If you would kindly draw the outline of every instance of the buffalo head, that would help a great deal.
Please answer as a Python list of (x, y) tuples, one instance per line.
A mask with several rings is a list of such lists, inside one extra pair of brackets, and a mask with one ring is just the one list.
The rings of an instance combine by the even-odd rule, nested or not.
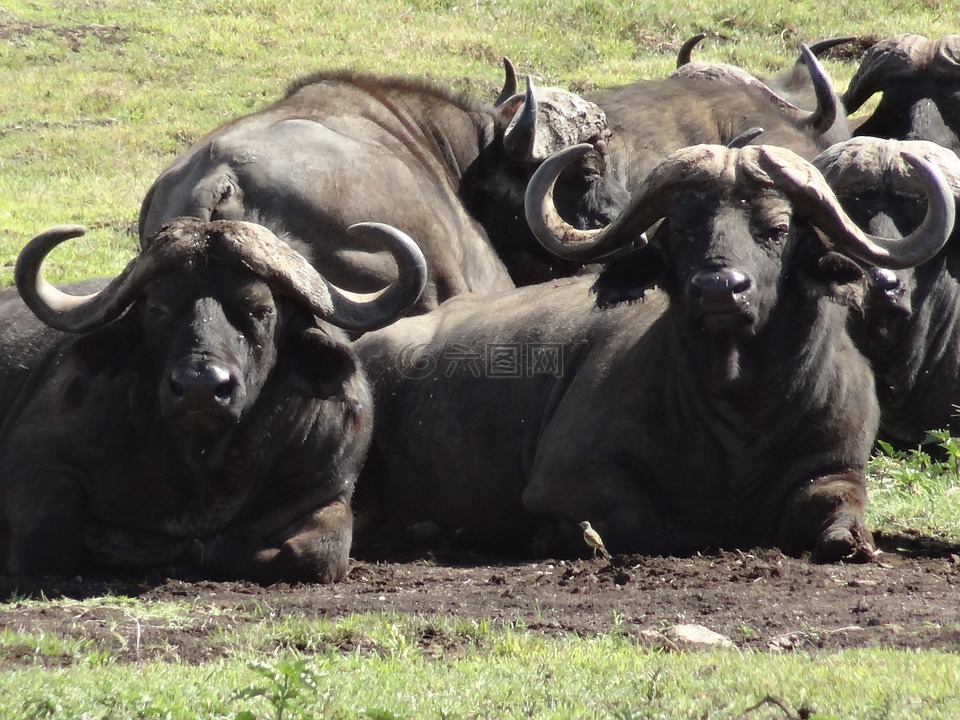
[[(426, 271), (422, 253), (408, 236), (388, 226), (370, 223), (352, 226), (350, 233), (386, 243), (401, 269), (397, 281), (374, 297), (360, 297), (332, 285), (287, 243), (262, 226), (240, 221), (211, 221), (179, 217), (144, 242), (142, 252), (114, 279), (98, 292), (84, 296), (71, 296), (46, 283), (40, 272), (45, 257), (57, 245), (84, 232), (74, 225), (50, 229), (31, 240), (19, 255), (15, 272), (16, 284), (25, 303), (47, 326), (70, 333), (88, 333), (105, 326), (127, 312), (136, 322), (155, 371), (158, 406), (171, 434), (181, 441), (185, 457), (192, 465), (208, 467), (219, 462), (235, 427), (254, 406), (269, 376), (276, 370), (281, 340), (314, 323), (314, 317), (346, 330), (363, 331), (381, 327), (407, 312), (417, 300), (425, 281)], [(332, 376), (347, 369), (331, 341)]]
[(531, 77), (527, 76), (525, 93), (517, 93), (513, 66), (506, 58), (507, 79), (495, 106), (496, 118), (493, 141), (488, 143), (477, 159), (464, 173), (460, 193), (468, 210), (480, 221), (498, 254), (504, 261), (516, 285), (525, 285), (572, 274), (580, 267), (575, 263), (567, 263), (543, 250), (538, 244), (524, 241), (530, 234), (523, 215), (523, 198), (529, 179), (544, 160), (559, 151), (577, 144), (589, 144), (593, 149), (565, 167), (557, 182), (556, 205), (562, 217), (577, 227), (585, 229), (603, 227), (614, 219), (629, 202), (629, 194), (608, 170), (608, 142), (611, 134), (604, 112), (594, 103), (562, 88), (538, 88)]
[[(945, 247), (928, 261), (916, 267), (894, 270), (878, 267), (867, 268), (870, 286), (864, 314), (853, 321), (850, 331), (875, 368), (878, 395), (883, 409), (882, 429), (885, 439), (902, 446), (914, 446), (925, 439), (927, 430), (947, 428), (957, 431), (955, 406), (960, 400), (956, 379), (960, 373), (960, 262), (957, 229)], [(921, 181), (902, 158), (908, 152), (937, 167), (947, 181), (956, 202), (960, 202), (960, 161), (954, 152), (929, 141), (859, 137), (825, 150), (814, 162), (834, 190), (846, 210), (861, 226), (893, 238), (908, 233), (926, 211), (927, 202)]]
[(936, 41), (914, 34), (901, 34), (875, 44), (867, 52), (842, 98), (849, 114), (857, 111), (876, 93), (882, 94), (876, 108), (856, 130), (856, 135), (909, 140), (928, 140), (960, 153), (960, 35), (948, 35)]
[[(784, 289), (801, 277), (808, 281), (799, 295), (825, 289), (849, 302), (844, 286), (863, 277), (858, 265), (848, 258), (894, 268), (913, 266), (935, 255), (954, 226), (953, 199), (940, 172), (920, 158), (905, 154), (906, 161), (918, 169), (930, 204), (920, 227), (903, 239), (890, 240), (863, 232), (844, 211), (817, 169), (788, 150), (769, 146), (750, 146), (740, 149), (711, 146), (696, 146), (677, 151), (653, 171), (620, 219), (601, 231), (578, 231), (559, 220), (549, 199), (552, 181), (568, 157), (588, 150), (576, 147), (548, 161), (530, 184), (527, 197), (528, 222), (542, 243), (554, 253), (583, 262), (603, 262), (607, 266), (595, 285), (600, 306), (641, 299), (646, 288), (659, 283), (670, 295), (688, 321), (713, 336), (746, 337), (761, 334)], [(648, 243), (645, 233), (662, 220)]]
[[(956, 199), (960, 201), (960, 161), (953, 152), (929, 141), (902, 141), (865, 137), (860, 137), (830, 147), (813, 161), (837, 195), (847, 213), (862, 227), (888, 237), (903, 236), (919, 223), (926, 211), (926, 196), (919, 178), (904, 159), (906, 152), (922, 158), (939, 169)], [(897, 334), (896, 327), (910, 318), (915, 305), (922, 305), (925, 296), (938, 281), (927, 276), (946, 272), (946, 260), (955, 249), (955, 238), (939, 253), (921, 266), (893, 270), (881, 267), (868, 268), (871, 290), (866, 323), (870, 334), (880, 340)]]

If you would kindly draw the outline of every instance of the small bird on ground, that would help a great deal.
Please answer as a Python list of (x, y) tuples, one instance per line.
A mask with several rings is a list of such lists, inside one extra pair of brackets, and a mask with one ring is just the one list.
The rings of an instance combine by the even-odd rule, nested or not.
[(583, 529), (583, 538), (586, 544), (593, 549), (595, 558), (599, 552), (605, 559), (610, 560), (611, 556), (606, 548), (602, 539), (598, 533), (592, 528), (589, 521), (582, 521), (579, 526)]

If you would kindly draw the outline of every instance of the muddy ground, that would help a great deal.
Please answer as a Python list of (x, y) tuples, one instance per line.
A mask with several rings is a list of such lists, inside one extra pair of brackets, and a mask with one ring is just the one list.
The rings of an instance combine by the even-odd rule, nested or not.
[[(229, 647), (217, 645), (215, 627), (232, 628), (290, 614), (335, 619), (354, 613), (387, 611), (425, 616), (435, 613), (488, 620), (493, 624), (521, 623), (530, 630), (547, 634), (573, 633), (584, 636), (616, 630), (628, 633), (644, 644), (669, 646), (677, 641), (661, 633), (676, 625), (699, 624), (726, 637), (738, 647), (776, 652), (877, 646), (960, 650), (960, 548), (917, 537), (879, 537), (882, 552), (868, 564), (819, 565), (772, 550), (724, 551), (691, 557), (615, 556), (612, 562), (600, 560), (497, 562), (463, 553), (427, 554), (391, 562), (355, 561), (345, 581), (332, 586), (304, 584), (264, 587), (242, 582), (215, 582), (191, 578), (92, 576), (24, 583), (0, 578), (0, 628), (89, 640), (122, 662), (162, 658), (195, 664), (227, 654)], [(144, 602), (175, 601), (186, 607), (178, 619), (164, 620), (130, 609), (47, 602), (22, 602), (27, 599), (86, 599), (110, 594), (132, 596)], [(38, 662), (33, 652), (26, 649), (22, 658), (15, 651), (0, 659), (0, 669)], [(423, 642), (445, 652), (459, 641), (455, 638), (424, 637)], [(43, 657), (46, 664), (69, 664), (73, 658)]]

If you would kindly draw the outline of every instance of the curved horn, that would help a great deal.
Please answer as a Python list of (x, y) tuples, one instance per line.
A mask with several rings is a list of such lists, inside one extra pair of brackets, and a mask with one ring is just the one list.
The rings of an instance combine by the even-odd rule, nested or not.
[(534, 83), (529, 74), (526, 78), (526, 88), (524, 102), (520, 111), (513, 117), (504, 134), (503, 142), (506, 152), (512, 157), (518, 160), (528, 160), (532, 155), (537, 132), (537, 103)]
[[(811, 52), (818, 58), (828, 50), (836, 46), (852, 42), (858, 39), (857, 36), (844, 36), (825, 39), (812, 43), (808, 46)], [(802, 57), (796, 62), (799, 63), (803, 62)]]
[(274, 291), (291, 297), (318, 317), (345, 330), (362, 332), (384, 327), (408, 312), (420, 297), (427, 281), (427, 267), (422, 251), (408, 235), (386, 224), (368, 222), (351, 225), (347, 230), (348, 234), (384, 244), (397, 263), (398, 277), (393, 283), (375, 293), (361, 294), (343, 290), (326, 279), (307, 259), (265, 227), (252, 223), (237, 221), (214, 221), (209, 223), (209, 232), (228, 253), (270, 284)]
[(516, 71), (515, 67), (508, 57), (503, 56), (503, 64), (505, 76), (503, 86), (498, 96), (494, 102), (494, 107), (498, 107), (512, 97), (517, 94), (518, 84)]
[(602, 235), (602, 230), (580, 230), (565, 222), (559, 215), (554, 204), (552, 195), (554, 186), (559, 176), (567, 166), (580, 159), (593, 150), (591, 145), (582, 143), (557, 152), (544, 161), (530, 179), (525, 192), (525, 214), (528, 225), (537, 239), (547, 250), (564, 259), (582, 262), (588, 262), (612, 251), (603, 246), (598, 247), (597, 241)]
[(553, 185), (565, 167), (592, 149), (587, 143), (568, 148), (553, 155), (540, 166), (529, 182), (525, 197), (525, 211), (528, 224), (536, 237), (546, 249), (564, 259), (582, 263), (597, 261), (629, 245), (640, 246), (646, 242), (644, 232), (665, 215), (671, 194), (677, 186), (687, 183), (702, 183), (718, 176), (726, 149), (718, 146), (693, 146), (679, 150), (656, 166), (646, 178), (628, 206), (614, 222), (605, 228), (596, 230), (578, 230), (564, 221), (557, 212), (552, 199)]
[(827, 242), (834, 241), (843, 250), (854, 257), (871, 264), (893, 269), (901, 269), (921, 264), (935, 255), (946, 242), (952, 232), (956, 212), (953, 194), (941, 172), (934, 165), (911, 153), (904, 152), (903, 157), (918, 172), (927, 196), (927, 212), (921, 226), (902, 239), (888, 239), (866, 233), (857, 226), (842, 208), (834, 192), (813, 165), (786, 155), (786, 151), (777, 148), (761, 147), (757, 162), (805, 214), (812, 224), (821, 229), (827, 236)]
[(678, 68), (691, 62), (693, 49), (706, 37), (706, 33), (702, 32), (694, 35), (684, 42), (678, 52), (676, 66)]
[(26, 305), (42, 322), (58, 330), (74, 333), (83, 333), (103, 326), (115, 319), (135, 300), (141, 290), (160, 269), (173, 258), (157, 258), (158, 253), (142, 253), (129, 262), (122, 272), (100, 291), (85, 296), (75, 296), (61, 291), (48, 283), (42, 276), (41, 267), (47, 255), (58, 245), (70, 239), (82, 236), (86, 232), (82, 226), (59, 226), (47, 230), (30, 240), (20, 253), (16, 262), (14, 275), (17, 288)]
[(333, 312), (328, 321), (346, 330), (359, 331), (370, 331), (387, 325), (406, 314), (418, 300), (426, 284), (428, 271), (426, 261), (420, 247), (405, 233), (389, 225), (372, 222), (352, 224), (347, 230), (350, 235), (383, 242), (394, 258), (398, 268), (398, 277), (392, 284), (377, 293), (365, 294), (352, 293), (341, 289), (325, 280), (333, 306)]
[(854, 113), (874, 94), (881, 91), (893, 81), (909, 77), (916, 72), (916, 68), (927, 60), (930, 54), (931, 44), (927, 38), (918, 35), (902, 34), (875, 44), (867, 52), (853, 76), (842, 99), (848, 115)]
[(752, 127), (738, 135), (726, 144), (726, 147), (732, 149), (738, 149), (746, 146), (764, 132), (764, 128), (760, 127)]
[(817, 103), (816, 109), (809, 116), (803, 120), (803, 123), (821, 135), (829, 131), (836, 121), (841, 101), (833, 88), (824, 68), (810, 48), (805, 45), (800, 45), (801, 59), (806, 65), (810, 75)]
[(74, 296), (61, 291), (46, 282), (41, 273), (42, 263), (53, 248), (67, 240), (85, 234), (80, 226), (63, 226), (50, 229), (32, 239), (21, 252), (15, 267), (15, 281), (24, 302), (44, 323), (58, 330), (79, 333), (97, 329), (117, 318), (141, 293), (151, 280), (164, 269), (213, 242), (277, 289), (309, 308), (317, 316), (347, 330), (367, 331), (388, 324), (409, 310), (418, 299), (426, 283), (427, 269), (422, 252), (409, 236), (389, 226), (373, 223), (361, 223), (348, 228), (349, 234), (380, 239), (386, 243), (398, 266), (399, 278), (385, 289), (371, 295), (356, 295), (337, 288), (319, 274), (305, 258), (267, 229), (257, 224), (239, 221), (204, 221), (194, 218), (177, 218), (147, 241), (141, 254), (131, 260), (123, 271), (99, 292), (83, 296)]

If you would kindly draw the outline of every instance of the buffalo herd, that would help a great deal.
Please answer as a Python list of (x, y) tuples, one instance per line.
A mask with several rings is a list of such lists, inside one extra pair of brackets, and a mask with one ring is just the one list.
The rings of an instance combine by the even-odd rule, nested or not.
[[(932, 430), (960, 431), (960, 230), (954, 231), (960, 177), (960, 38), (901, 35), (872, 44), (844, 93), (836, 91), (818, 58), (855, 38), (831, 38), (799, 49), (795, 65), (770, 78), (693, 57), (700, 34), (682, 46), (673, 73), (583, 95), (522, 79), (505, 57), (503, 89), (492, 103), (461, 95), (430, 81), (343, 71), (317, 72), (294, 81), (278, 101), (215, 129), (176, 157), (147, 190), (139, 215), (140, 252), (119, 275), (56, 288), (43, 279), (42, 266), (55, 247), (85, 233), (79, 226), (55, 226), (27, 242), (16, 261), (15, 287), (0, 291), (0, 573), (15, 576), (64, 575), (90, 568), (174, 571), (259, 582), (335, 582), (345, 577), (351, 552), (389, 556), (410, 542), (447, 542), (508, 557), (586, 557), (582, 522), (598, 530), (611, 554), (687, 554), (710, 548), (775, 547), (822, 562), (867, 561), (876, 553), (866, 520), (867, 464), (878, 437), (907, 449), (924, 443)], [(877, 94), (879, 98), (864, 117), (853, 115)]]

